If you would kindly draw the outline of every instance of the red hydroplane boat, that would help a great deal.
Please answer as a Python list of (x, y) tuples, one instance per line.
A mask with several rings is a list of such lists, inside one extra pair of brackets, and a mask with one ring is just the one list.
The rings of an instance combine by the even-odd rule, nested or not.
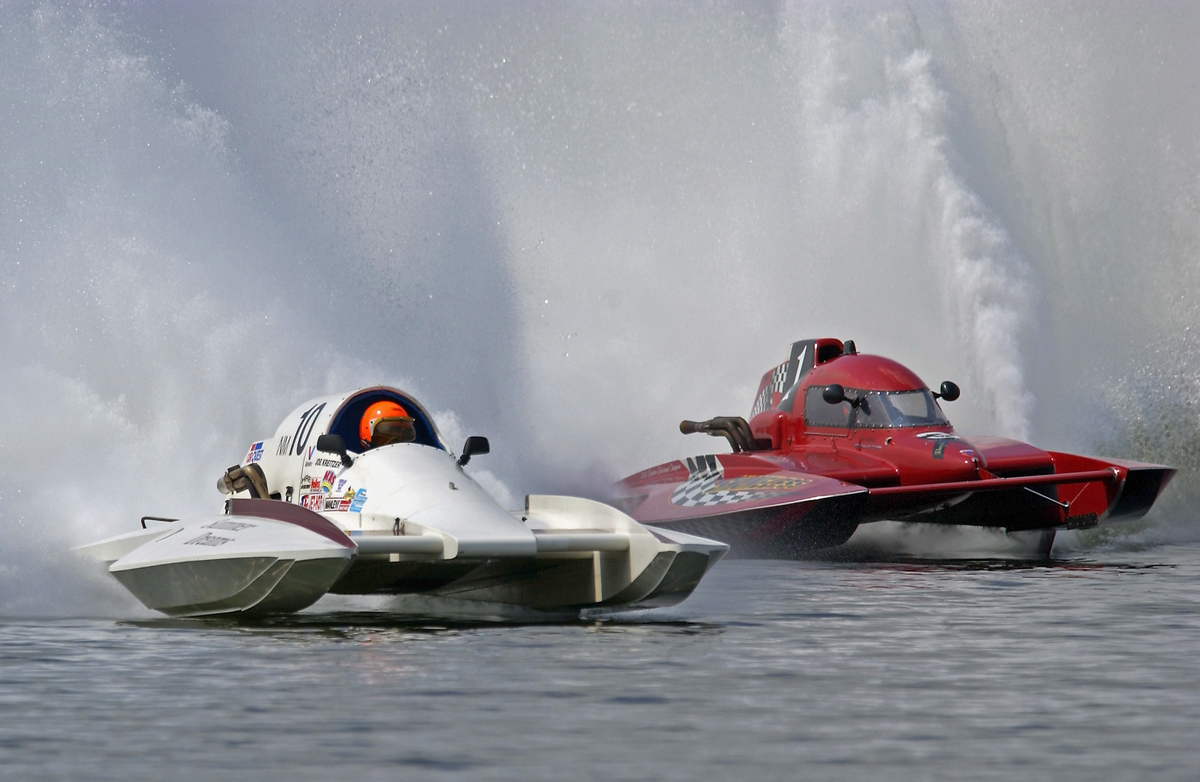
[(750, 418), (720, 417), (702, 422), (682, 421), (683, 434), (701, 432), (727, 439), (734, 453), (698, 456), (647, 469), (618, 482), (619, 504), (638, 521), (729, 542), (732, 557), (792, 558), (809, 551), (844, 544), (860, 524), (888, 520), (994, 528), (1007, 531), (1048, 530), (1087, 528), (1141, 518), (1176, 472), (1165, 466), (1047, 451), (1011, 439), (957, 435), (937, 402), (957, 399), (959, 387), (947, 381), (934, 393), (911, 370), (885, 357), (858, 354), (853, 342), (827, 338), (794, 342), (789, 359), (763, 376)]

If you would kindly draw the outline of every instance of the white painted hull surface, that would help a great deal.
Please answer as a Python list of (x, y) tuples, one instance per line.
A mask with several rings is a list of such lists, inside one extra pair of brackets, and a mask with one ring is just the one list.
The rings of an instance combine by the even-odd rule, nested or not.
[[(146, 606), (172, 616), (198, 616), (228, 613), (265, 613), (295, 611), (317, 602), (352, 564), (354, 550), (294, 524), (255, 516), (212, 516), (180, 522), (149, 536), (135, 536), (145, 541), (110, 563), (108, 571)], [(106, 542), (94, 545), (100, 558), (104, 556), (103, 547), (115, 548)]]
[(723, 543), (642, 525), (610, 506), (580, 498), (530, 495), (523, 512), (502, 510), (444, 450), (407, 443), (381, 447), (357, 456), (352, 465), (331, 470), (330, 484), (369, 487), (358, 510), (315, 511), (283, 501), (234, 497), (223, 515), (194, 518), (84, 546), (83, 551), (108, 564), (109, 572), (147, 607), (171, 616), (258, 615), (296, 611), (309, 606), (325, 594), (426, 594), (449, 598), (516, 605), (542, 610), (587, 609), (606, 611), (667, 606), (684, 600), (728, 547)]

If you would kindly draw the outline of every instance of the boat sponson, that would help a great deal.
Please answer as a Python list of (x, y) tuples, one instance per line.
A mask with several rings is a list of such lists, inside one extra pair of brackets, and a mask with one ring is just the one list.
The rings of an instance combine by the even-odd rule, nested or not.
[(185, 561), (121, 570), (111, 570), (112, 575), (147, 607), (174, 616), (194, 616), (244, 611), (252, 608), (265, 599), (287, 573), (294, 561), (270, 557), (238, 557)]
[(713, 555), (690, 551), (681, 551), (676, 555), (667, 572), (656, 587), (638, 603), (638, 608), (652, 608), (676, 605), (688, 597), (695, 589), (712, 564)]

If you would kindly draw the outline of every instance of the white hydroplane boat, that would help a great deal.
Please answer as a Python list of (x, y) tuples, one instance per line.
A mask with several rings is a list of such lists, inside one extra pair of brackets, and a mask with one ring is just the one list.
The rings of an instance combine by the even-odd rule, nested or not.
[[(241, 464), (230, 468), (217, 483), (228, 496), (222, 514), (179, 520), (144, 517), (140, 530), (82, 547), (81, 551), (107, 564), (109, 572), (146, 606), (170, 616), (255, 615), (298, 611), (327, 594), (422, 594), (551, 610), (646, 608), (672, 605), (686, 599), (710, 567), (729, 549), (724, 543), (640, 524), (609, 505), (574, 497), (529, 495), (523, 511), (505, 511), (462, 469), (472, 456), (489, 452), (487, 438), (469, 437), (459, 458), (450, 453), (425, 409), (413, 397), (391, 387), (374, 387), (308, 401), (286, 418), (270, 440), (254, 443)], [(388, 404), (401, 406), (406, 417), (381, 419), (368, 441), (358, 435), (370, 408)], [(392, 424), (399, 424), (400, 436), (381, 436)]]

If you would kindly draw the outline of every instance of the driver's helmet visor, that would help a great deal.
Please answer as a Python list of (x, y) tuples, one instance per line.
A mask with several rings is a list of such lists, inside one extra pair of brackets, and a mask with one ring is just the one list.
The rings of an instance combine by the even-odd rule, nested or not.
[(403, 417), (388, 417), (380, 418), (370, 423), (371, 434), (370, 443), (371, 448), (389, 444), (411, 442), (415, 440), (416, 434), (413, 418), (405, 416)]

